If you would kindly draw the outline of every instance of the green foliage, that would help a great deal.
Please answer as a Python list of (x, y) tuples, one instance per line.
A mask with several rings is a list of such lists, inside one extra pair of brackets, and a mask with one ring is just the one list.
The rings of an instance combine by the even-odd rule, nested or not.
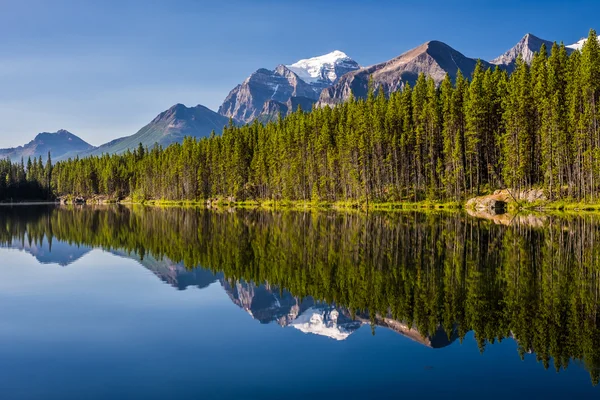
[(50, 158), (50, 153), (44, 167), (41, 156), (37, 159), (28, 159), (26, 165), (22, 159), (20, 163), (13, 163), (8, 159), (0, 159), (0, 202), (5, 201), (40, 200), (47, 200), (52, 198), (51, 181), (53, 167)]

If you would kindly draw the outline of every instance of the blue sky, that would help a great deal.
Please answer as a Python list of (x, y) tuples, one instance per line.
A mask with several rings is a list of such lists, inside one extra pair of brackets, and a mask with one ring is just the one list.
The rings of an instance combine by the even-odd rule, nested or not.
[(492, 59), (514, 45), (527, 31), (549, 40), (576, 42), (592, 28), (599, 29), (600, 2), (596, 0), (492, 1), (368, 1), (362, 0), (296, 1), (108, 0), (0, 0), (0, 147), (21, 145), (32, 139), (36, 133), (64, 128), (96, 146), (117, 137), (133, 134), (160, 112), (179, 102), (189, 106), (202, 104), (216, 110), (229, 91), (256, 69), (294, 61), (340, 49), (363, 65), (385, 61), (428, 40), (442, 40), (468, 56)]

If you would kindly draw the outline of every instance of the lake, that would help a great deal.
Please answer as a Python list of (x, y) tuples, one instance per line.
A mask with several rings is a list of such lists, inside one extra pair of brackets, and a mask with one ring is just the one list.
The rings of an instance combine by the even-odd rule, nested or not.
[(459, 212), (425, 212), (364, 213), (227, 210), (109, 206), (28, 206), (0, 206), (0, 395), (2, 399), (172, 399), (225, 398), (241, 399), (370, 398), (458, 398), (597, 398), (600, 394), (600, 217), (592, 214), (582, 216), (554, 215), (505, 216), (492, 222)]

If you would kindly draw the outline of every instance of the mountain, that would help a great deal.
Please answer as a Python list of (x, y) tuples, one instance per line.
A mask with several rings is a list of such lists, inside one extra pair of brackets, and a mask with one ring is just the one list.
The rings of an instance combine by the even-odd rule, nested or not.
[(531, 63), (535, 53), (539, 52), (543, 44), (545, 44), (548, 53), (553, 46), (553, 42), (541, 39), (529, 33), (528, 33), (514, 46), (503, 54), (490, 62), (492, 64), (506, 67), (512, 70), (514, 67), (519, 56), (521, 56), (526, 63)]
[[(568, 48), (575, 50), (581, 50), (584, 44), (587, 40), (588, 38), (586, 37), (579, 40), (579, 41), (573, 44), (565, 46)], [(597, 37), (600, 42), (600, 35)]]
[(317, 302), (312, 297), (298, 298), (286, 290), (279, 290), (266, 285), (258, 285), (242, 281), (231, 283), (223, 279), (221, 283), (224, 289), (234, 304), (243, 309), (253, 318), (265, 325), (274, 322), (283, 327), (290, 326), (304, 333), (328, 337), (337, 340), (344, 340), (361, 327), (364, 323), (353, 320), (348, 313), (344, 313), (333, 306)]
[(185, 290), (189, 287), (194, 287), (199, 289), (203, 289), (223, 278), (222, 273), (214, 273), (208, 269), (198, 268), (191, 270), (186, 268), (181, 262), (177, 263), (166, 257), (157, 258), (147, 252), (143, 257), (136, 253), (118, 249), (112, 249), (108, 251), (115, 256), (134, 260), (158, 277), (163, 282), (181, 291)]
[[(375, 88), (381, 87), (388, 94), (399, 89), (406, 83), (413, 85), (421, 73), (433, 78), (436, 83), (441, 83), (447, 72), (454, 80), (459, 70), (467, 77), (471, 75), (477, 63), (476, 59), (469, 58), (444, 43), (437, 41), (430, 41), (410, 50), (391, 60), (368, 67), (361, 68), (343, 75), (334, 85), (323, 90), (319, 99), (319, 105), (335, 105), (348, 99), (351, 92), (356, 97), (365, 98), (368, 93), (369, 80), (372, 79)], [(490, 67), (489, 63), (482, 61), (484, 67)]]
[(230, 120), (201, 105), (189, 108), (181, 104), (176, 104), (156, 117), (148, 124), (133, 135), (116, 139), (80, 156), (95, 155), (100, 155), (104, 153), (115, 154), (123, 153), (129, 149), (136, 149), (141, 142), (144, 146), (151, 147), (157, 143), (164, 147), (176, 142), (181, 142), (185, 136), (189, 136), (197, 138), (208, 137), (213, 130), (219, 134), (223, 128)]
[(233, 303), (247, 312), (253, 318), (263, 324), (267, 324), (275, 321), (281, 326), (287, 326), (300, 314), (314, 305), (314, 301), (311, 297), (302, 300), (293, 296), (287, 291), (280, 291), (266, 284), (262, 285), (257, 285), (253, 283), (244, 281), (229, 282), (228, 280), (222, 279), (221, 285)]
[(288, 290), (280, 290), (267, 284), (259, 285), (242, 281), (238, 281), (233, 283), (221, 278), (221, 284), (233, 303), (244, 310), (253, 318), (265, 325), (274, 322), (283, 327), (291, 327), (304, 333), (327, 337), (340, 341), (345, 340), (362, 326), (369, 325), (373, 322), (378, 326), (394, 331), (416, 342), (431, 348), (441, 348), (449, 345), (459, 338), (455, 328), (448, 336), (441, 326), (431, 335), (423, 335), (415, 328), (388, 316), (375, 315), (372, 321), (367, 312), (354, 315), (349, 309), (319, 302), (309, 296), (302, 298), (294, 297)]
[[(490, 62), (492, 64), (505, 68), (508, 72), (512, 72), (514, 70), (518, 57), (521, 56), (525, 62), (530, 64), (533, 59), (535, 53), (539, 52), (544, 43), (546, 46), (547, 54), (549, 54), (554, 42), (542, 39), (528, 33), (513, 47), (500, 56)], [(567, 50), (570, 54), (573, 50), (568, 48)]]
[(45, 163), (49, 151), (53, 159), (59, 159), (66, 154), (74, 152), (81, 152), (93, 150), (94, 147), (68, 131), (62, 129), (53, 133), (44, 132), (40, 133), (30, 142), (25, 145), (14, 148), (0, 149), (0, 159), (9, 158), (14, 161), (20, 160), (22, 156), (26, 160), (29, 158), (39, 158), (41, 155)]
[(260, 69), (253, 73), (241, 84), (236, 86), (228, 95), (219, 109), (219, 114), (246, 123), (259, 119), (263, 121), (271, 119), (280, 113), (284, 115), (297, 109), (298, 104), (304, 109), (309, 109), (318, 99), (322, 90), (336, 82), (344, 74), (359, 68), (358, 64), (341, 51), (335, 51), (323, 56), (302, 60), (290, 65), (279, 65), (274, 70)]
[(275, 101), (280, 104), (285, 103), (292, 98), (302, 97), (314, 101), (319, 96), (313, 87), (302, 80), (294, 73), (288, 69), (284, 65), (280, 65), (274, 70), (260, 69), (255, 72), (242, 83), (234, 88), (228, 95), (219, 109), (218, 113), (224, 116), (233, 118), (244, 123), (248, 123), (256, 119), (260, 116), (267, 101)]

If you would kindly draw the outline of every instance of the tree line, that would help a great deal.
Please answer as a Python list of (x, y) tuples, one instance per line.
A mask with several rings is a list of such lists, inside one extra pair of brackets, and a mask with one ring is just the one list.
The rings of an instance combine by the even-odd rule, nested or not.
[(121, 155), (105, 155), (59, 162), (51, 172), (50, 186), (53, 194), (90, 196), (98, 194), (139, 199), (196, 200), (214, 198), (339, 201), (351, 200), (384, 202), (389, 201), (457, 200), (499, 188), (544, 188), (551, 199), (597, 200), (600, 187), (600, 47), (593, 29), (582, 49), (569, 55), (566, 46), (554, 44), (548, 52), (544, 45), (529, 65), (520, 58), (510, 76), (502, 69), (485, 69), (480, 62), (471, 77), (465, 77), (459, 72), (454, 82), (448, 75), (439, 86), (430, 78), (420, 74), (414, 86), (408, 85), (386, 97), (381, 89), (373, 88), (366, 99), (352, 99), (336, 107), (313, 108), (311, 112), (299, 111), (264, 125), (259, 123), (238, 127), (231, 123), (218, 135), (198, 140), (190, 138), (168, 147), (139, 148)]
[(566, 369), (574, 360), (585, 365), (595, 385), (600, 379), (600, 247), (594, 245), (600, 238), (600, 219), (595, 215), (564, 217), (545, 216), (542, 220), (504, 226), (454, 213), (429, 212), (375, 213), (311, 213), (238, 210), (233, 213), (194, 208), (102, 207), (69, 207), (16, 207), (3, 209), (0, 215), (0, 246), (18, 247), (25, 243), (41, 246), (58, 241), (124, 252), (143, 263), (148, 254), (170, 266), (178, 262), (190, 269), (202, 267), (224, 274), (226, 280), (263, 283), (286, 290), (299, 298), (306, 296), (350, 310), (352, 315), (385, 316), (415, 327), (424, 337), (434, 335), (441, 329), (462, 339), (472, 330), (482, 353), (490, 344), (510, 338), (517, 340), (520, 357), (532, 351), (545, 368)]
[(51, 187), (52, 171), (53, 168), (50, 154), (48, 154), (48, 159), (44, 165), (41, 156), (33, 161), (29, 158), (26, 165), (22, 159), (20, 163), (13, 163), (8, 159), (0, 159), (0, 201), (41, 200), (48, 200), (54, 197), (53, 191)]

